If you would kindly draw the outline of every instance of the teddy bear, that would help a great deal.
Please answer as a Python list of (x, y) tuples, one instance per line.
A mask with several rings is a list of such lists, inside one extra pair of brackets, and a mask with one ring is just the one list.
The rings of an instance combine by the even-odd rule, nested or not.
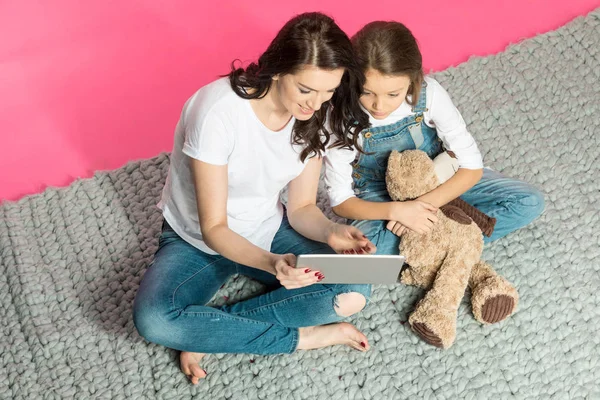
[[(453, 344), (456, 336), (457, 310), (468, 286), (471, 290), (471, 304), (474, 317), (483, 324), (496, 323), (511, 315), (517, 307), (518, 294), (515, 288), (505, 279), (497, 274), (492, 267), (481, 259), (483, 247), (483, 233), (490, 236), (494, 221), (462, 200), (458, 199), (437, 210), (438, 220), (429, 233), (421, 234), (408, 230), (401, 235), (400, 254), (405, 256), (408, 266), (401, 273), (401, 283), (418, 286), (427, 290), (426, 294), (417, 304), (409, 319), (409, 323), (414, 332), (426, 342), (436, 347), (447, 348)], [(401, 153), (394, 150), (390, 155), (386, 173), (386, 184), (390, 197), (396, 201), (413, 200), (442, 184), (435, 171), (440, 169), (424, 151), (408, 150)], [(447, 179), (452, 174), (447, 174), (443, 179)]]

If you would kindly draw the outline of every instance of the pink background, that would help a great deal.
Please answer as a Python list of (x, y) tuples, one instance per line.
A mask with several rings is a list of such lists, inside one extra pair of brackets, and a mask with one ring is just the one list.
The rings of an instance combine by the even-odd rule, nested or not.
[(365, 23), (375, 19), (396, 19), (405, 23), (419, 40), (427, 70), (438, 71), (465, 61), (472, 55), (487, 55), (499, 52), (509, 44), (556, 28), (600, 6), (599, 0), (509, 0), (493, 2), (477, 0), (364, 1), (350, 7), (348, 0), (290, 2), (278, 0), (238, 1), (215, 0), (211, 1), (108, 0), (100, 1), (60, 0), (52, 1), (0, 0), (0, 193), (0, 200), (15, 200), (25, 195), (42, 191), (48, 186), (65, 186), (78, 177), (90, 177), (95, 170), (118, 168), (130, 160), (152, 157), (163, 151), (171, 151), (174, 128), (184, 101), (198, 88), (228, 71), (230, 62), (236, 58), (246, 61), (254, 60), (266, 47), (277, 30), (291, 17), (299, 12), (319, 10), (332, 16), (350, 36)]

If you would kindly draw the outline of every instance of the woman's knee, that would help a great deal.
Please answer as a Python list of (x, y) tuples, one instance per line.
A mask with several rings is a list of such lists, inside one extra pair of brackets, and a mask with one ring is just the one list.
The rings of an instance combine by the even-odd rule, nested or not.
[(138, 294), (134, 302), (133, 315), (132, 315), (134, 324), (140, 336), (150, 342), (155, 343), (162, 344), (163, 340), (168, 334), (168, 326), (166, 316), (164, 311), (158, 307), (153, 306), (153, 302)]
[(343, 286), (343, 290), (334, 297), (334, 308), (336, 313), (340, 316), (347, 317), (357, 313), (364, 309), (371, 295), (371, 285), (340, 285)]

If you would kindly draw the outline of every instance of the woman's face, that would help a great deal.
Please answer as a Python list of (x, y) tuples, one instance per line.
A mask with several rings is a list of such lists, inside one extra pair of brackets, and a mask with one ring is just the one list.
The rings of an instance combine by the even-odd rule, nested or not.
[(317, 110), (321, 108), (322, 104), (330, 100), (334, 93), (335, 89), (339, 86), (345, 69), (341, 68), (330, 70), (326, 70), (308, 65), (302, 67), (297, 73), (275, 77), (273, 83), (277, 88), (278, 99), (283, 106), (298, 120), (307, 120), (311, 118)]
[(365, 72), (366, 80), (360, 100), (363, 107), (376, 119), (384, 119), (399, 107), (404, 102), (411, 82), (409, 77), (405, 75), (383, 75), (378, 71), (371, 68)]

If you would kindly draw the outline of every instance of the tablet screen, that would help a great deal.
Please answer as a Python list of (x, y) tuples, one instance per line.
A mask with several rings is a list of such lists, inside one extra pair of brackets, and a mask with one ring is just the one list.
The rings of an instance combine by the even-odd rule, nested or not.
[(319, 254), (298, 255), (296, 268), (309, 268), (314, 271), (320, 271), (325, 277), (318, 283), (347, 284), (394, 284), (398, 282), (400, 273), (405, 260), (405, 256), (395, 255), (373, 255)]

